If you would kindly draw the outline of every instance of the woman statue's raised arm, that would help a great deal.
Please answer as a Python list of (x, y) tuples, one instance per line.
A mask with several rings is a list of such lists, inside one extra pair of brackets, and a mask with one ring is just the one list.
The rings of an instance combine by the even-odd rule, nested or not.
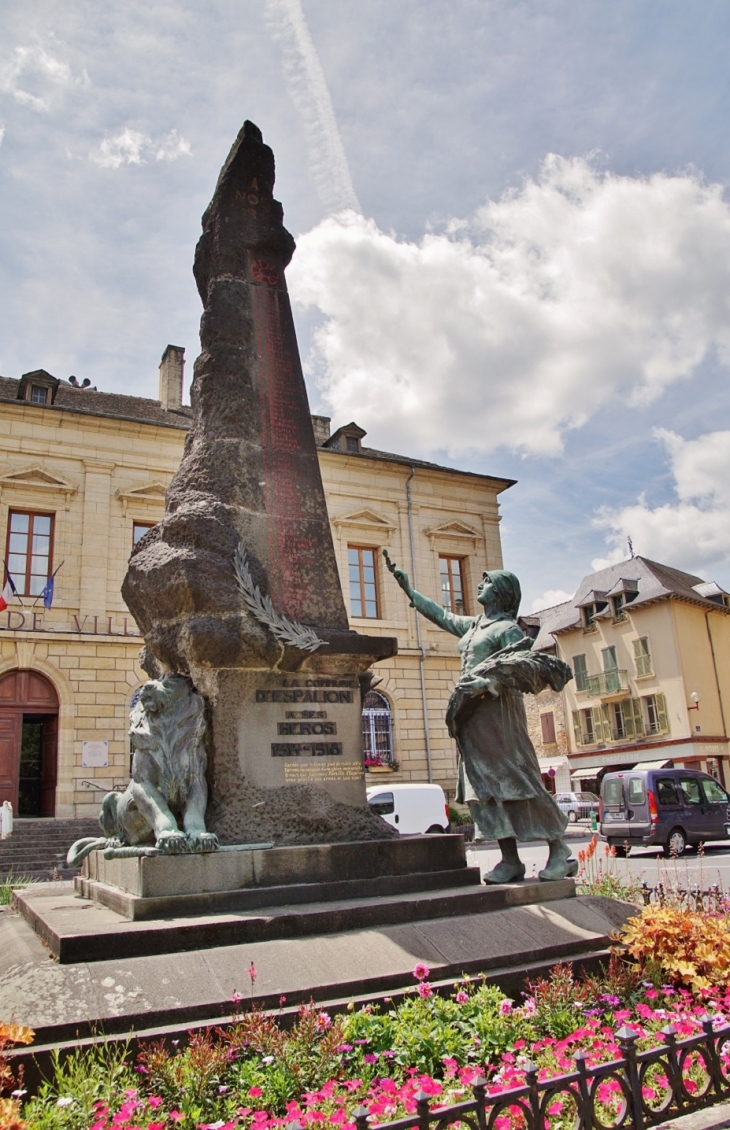
[(401, 588), (405, 592), (414, 608), (425, 617), (439, 627), (459, 637), (463, 636), (472, 624), (472, 618), (467, 616), (456, 616), (414, 589), (411, 585), (407, 573), (392, 562), (386, 549), (381, 550), (387, 567)]

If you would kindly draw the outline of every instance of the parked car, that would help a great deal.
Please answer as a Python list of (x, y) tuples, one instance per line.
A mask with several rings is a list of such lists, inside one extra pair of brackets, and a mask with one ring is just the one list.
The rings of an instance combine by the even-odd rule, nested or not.
[(695, 770), (659, 768), (606, 773), (601, 788), (600, 836), (621, 856), (625, 855), (626, 846), (656, 846), (662, 848), (665, 856), (682, 856), (689, 845), (730, 838), (730, 796), (712, 776)]
[(407, 783), (396, 783), (385, 788), (381, 786), (374, 786), (367, 788), (367, 800), (373, 810), (402, 834), (433, 833), (431, 834), (450, 832), (448, 805), (442, 787), (435, 784)]
[(596, 794), (586, 791), (566, 792), (556, 793), (555, 798), (557, 805), (568, 817), (570, 823), (575, 823), (578, 819), (591, 818), (594, 814), (598, 816), (599, 806), (599, 798)]

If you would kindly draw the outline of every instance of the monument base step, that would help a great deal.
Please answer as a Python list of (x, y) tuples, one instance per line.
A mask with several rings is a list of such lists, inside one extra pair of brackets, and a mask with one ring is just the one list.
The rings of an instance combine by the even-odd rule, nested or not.
[(249, 888), (159, 896), (142, 897), (116, 887), (79, 877), (75, 881), (76, 892), (82, 897), (102, 904), (130, 921), (140, 921), (243, 912), (274, 907), (380, 898), (439, 890), (480, 886), (481, 879), (478, 866), (452, 870), (331, 882), (290, 884), (276, 887)]
[(503, 886), (442, 889), (391, 896), (263, 907), (252, 911), (171, 917), (152, 922), (127, 920), (108, 906), (76, 895), (28, 891), (15, 893), (15, 905), (61, 964), (87, 962), (161, 954), (393, 926), (421, 921), (468, 916), (520, 906), (532, 906), (575, 897), (575, 884), (571, 879), (548, 883), (533, 881)]

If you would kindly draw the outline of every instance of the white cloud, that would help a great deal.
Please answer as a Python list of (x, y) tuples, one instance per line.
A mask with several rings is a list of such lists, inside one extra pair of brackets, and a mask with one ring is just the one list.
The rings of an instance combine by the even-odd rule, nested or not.
[(633, 178), (599, 172), (586, 160), (549, 156), (537, 178), (485, 205), (470, 221), (452, 220), (444, 231), (427, 233), (418, 243), (401, 239), (354, 213), (328, 218), (302, 237), (289, 274), (294, 301), (323, 315), (308, 364), (333, 415), (377, 427), (379, 445), (416, 454), (447, 450), (452, 457), (505, 445), (531, 453), (558, 455), (566, 428), (581, 426), (613, 398), (621, 397), (623, 406), (657, 397), (667, 385), (691, 374), (713, 344), (724, 362), (730, 357), (730, 212), (719, 185), (707, 185), (695, 174)]
[(5, 132), (5, 127), (6, 129), (4, 122), (0, 122), (0, 147), (2, 144), (2, 142), (4, 138)]
[(572, 599), (573, 594), (560, 589), (550, 589), (545, 591), (542, 595), (533, 600), (531, 606), (531, 613), (536, 613), (545, 609), (553, 607), (559, 604), (564, 603)]
[(340, 135), (325, 75), (305, 18), (300, 0), (266, 0), (266, 17), (272, 32), (282, 48), (284, 78), (301, 118), (308, 144), (311, 171), (320, 200), (329, 213), (350, 209), (359, 212), (360, 207), (352, 181), (349, 166)]
[(620, 550), (630, 535), (636, 553), (703, 575), (713, 568), (730, 564), (730, 430), (707, 433), (694, 440), (686, 440), (673, 432), (656, 428), (655, 437), (665, 445), (672, 471), (677, 500), (652, 508), (641, 494), (635, 504), (617, 509), (602, 508), (595, 520), (595, 526), (608, 530), (607, 541), (615, 546), (619, 561), (627, 555)]
[[(40, 112), (50, 110), (53, 97), (53, 87), (65, 87), (76, 84), (85, 86), (89, 85), (89, 78), (85, 70), (78, 76), (74, 76), (70, 67), (66, 62), (53, 55), (40, 45), (33, 45), (28, 47), (16, 46), (8, 62), (0, 66), (0, 91), (10, 95), (18, 102)], [(44, 93), (34, 93), (28, 86), (34, 87)]]
[(89, 160), (104, 168), (118, 169), (122, 164), (141, 164), (146, 163), (145, 153), (157, 160), (175, 160), (181, 156), (190, 156), (192, 153), (191, 144), (174, 129), (160, 142), (156, 143), (148, 135), (126, 127), (113, 137), (105, 137), (96, 149), (89, 154)]
[(157, 148), (155, 155), (155, 160), (175, 160), (182, 156), (192, 156), (192, 151), (191, 144), (183, 137), (178, 134), (177, 130), (173, 129)]

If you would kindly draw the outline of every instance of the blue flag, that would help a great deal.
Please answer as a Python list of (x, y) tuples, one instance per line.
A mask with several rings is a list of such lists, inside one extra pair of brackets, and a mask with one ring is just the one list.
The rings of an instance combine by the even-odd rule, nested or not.
[(55, 576), (54, 574), (48, 581), (41, 595), (42, 595), (43, 603), (46, 610), (50, 609), (52, 605), (54, 592)]

